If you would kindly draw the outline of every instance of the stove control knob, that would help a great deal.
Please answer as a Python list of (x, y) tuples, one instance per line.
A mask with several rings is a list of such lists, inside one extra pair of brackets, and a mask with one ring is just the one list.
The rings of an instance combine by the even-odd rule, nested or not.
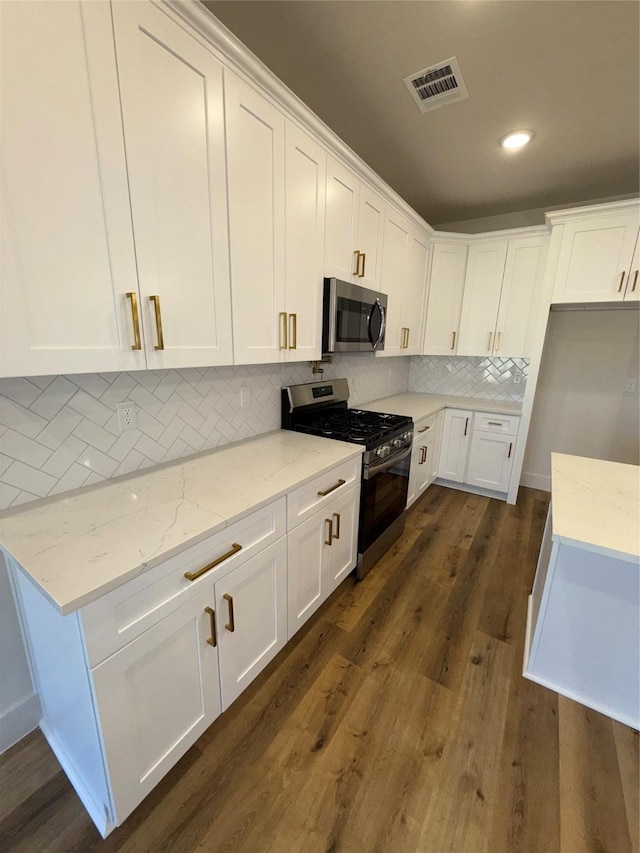
[(392, 441), (392, 443), (393, 447), (398, 448), (402, 446), (403, 442), (402, 438), (397, 438)]
[(383, 445), (379, 447), (378, 447), (375, 452), (378, 457), (385, 457), (389, 452), (389, 448), (387, 445)]

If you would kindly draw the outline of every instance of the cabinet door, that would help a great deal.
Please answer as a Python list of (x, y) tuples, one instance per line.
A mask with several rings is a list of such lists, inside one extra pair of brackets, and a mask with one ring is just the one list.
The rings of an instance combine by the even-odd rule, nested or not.
[(630, 273), (627, 279), (627, 284), (624, 297), (624, 301), (636, 301), (640, 300), (640, 272), (639, 268), (640, 264), (640, 231), (639, 231), (634, 250), (632, 261), (630, 267)]
[(285, 348), (283, 314), (286, 310), (285, 303), (284, 199), (285, 195), (284, 162), (284, 116), (264, 98), (225, 69), (224, 75), (225, 87), (230, 248), (233, 314), (234, 356), (236, 364), (271, 363), (279, 360)]
[(420, 496), (433, 481), (434, 477), (433, 474), (434, 436), (430, 433), (421, 439), (416, 448), (416, 478), (415, 482), (416, 498)]
[(226, 202), (222, 68), (210, 52), (152, 3), (113, 3), (113, 15), (136, 248), (149, 368), (170, 368), (232, 363), (231, 319)]
[(239, 567), (215, 585), (215, 596), (218, 625), (218, 641), (220, 664), (220, 678), (223, 710), (232, 703), (287, 642), (287, 553), (286, 536), (281, 539)]
[(327, 516), (332, 521), (332, 529), (331, 546), (325, 554), (326, 594), (329, 595), (356, 566), (357, 558), (357, 545), (360, 499), (360, 485), (334, 501)]
[(364, 256), (360, 260), (360, 271), (356, 280), (361, 286), (375, 290), (380, 290), (382, 261), (383, 239), (383, 233), (385, 226), (385, 204), (382, 198), (365, 185), (361, 185), (359, 194), (358, 235), (356, 249)]
[(528, 357), (527, 342), (527, 333), (531, 311), (535, 296), (541, 285), (548, 241), (547, 237), (526, 237), (509, 241), (499, 307), (493, 353), (502, 357)]
[(359, 206), (360, 182), (353, 174), (331, 157), (327, 157), (327, 175), (325, 249), (325, 276), (352, 282), (358, 281), (358, 260), (356, 253), (357, 230)]
[(2, 4), (1, 59), (2, 146), (2, 280), (0, 314), (0, 370), (6, 376), (142, 369), (145, 365), (144, 352), (131, 350), (135, 342), (127, 293), (138, 289), (109, 3), (8, 2)]
[(497, 435), (484, 432), (474, 431), (472, 435), (467, 474), (465, 482), (471, 485), (504, 493), (508, 491), (516, 440), (514, 436)]
[(441, 449), (438, 470), (438, 477), (457, 482), (465, 482), (466, 467), (471, 429), (470, 430), (472, 413), (468, 411), (447, 409), (444, 417)]
[(566, 223), (563, 228), (552, 302), (557, 303), (611, 301), (622, 301), (630, 271), (633, 252), (638, 232), (638, 211), (608, 216), (597, 216)]
[(457, 349), (468, 248), (467, 244), (453, 243), (435, 243), (433, 250), (423, 352), (427, 354), (440, 355), (455, 355)]
[(288, 121), (286, 127), (286, 207), (286, 308), (288, 315), (287, 355), (290, 361), (315, 360), (321, 357), (322, 289), (324, 262), (325, 196), (326, 190), (326, 154), (320, 146)]
[(329, 548), (329, 532), (332, 524), (331, 516), (326, 517), (326, 513), (317, 513), (290, 531), (287, 536), (287, 552), (288, 556), (287, 577), (288, 639), (290, 639), (315, 611), (326, 597), (323, 566), (325, 562), (325, 554)]
[(410, 229), (409, 222), (392, 208), (388, 208), (384, 224), (384, 246), (382, 256), (382, 270), (380, 288), (388, 297), (386, 316), (385, 349), (375, 355), (386, 356), (404, 354), (401, 348), (405, 337), (401, 331), (403, 293), (406, 279)]
[(497, 316), (507, 251), (507, 240), (474, 244), (470, 247), (464, 291), (460, 328), (460, 338), (457, 350), (458, 355), (486, 356), (493, 353)]
[(416, 355), (422, 352), (423, 331), (427, 293), (427, 276), (430, 246), (428, 238), (415, 228), (411, 228), (409, 239), (406, 275), (402, 303), (401, 329), (405, 329), (402, 354), (407, 355)]
[(210, 587), (92, 670), (94, 690), (115, 807), (116, 823), (120, 824), (152, 789), (221, 712), (217, 649), (207, 642), (212, 636), (212, 621), (205, 608), (213, 606), (213, 591)]

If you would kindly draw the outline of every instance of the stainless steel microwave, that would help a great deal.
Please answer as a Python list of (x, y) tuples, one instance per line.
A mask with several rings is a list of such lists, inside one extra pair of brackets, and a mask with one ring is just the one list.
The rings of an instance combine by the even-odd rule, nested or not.
[(322, 353), (343, 352), (361, 352), (383, 350), (386, 324), (387, 295), (347, 282), (334, 278), (324, 278)]

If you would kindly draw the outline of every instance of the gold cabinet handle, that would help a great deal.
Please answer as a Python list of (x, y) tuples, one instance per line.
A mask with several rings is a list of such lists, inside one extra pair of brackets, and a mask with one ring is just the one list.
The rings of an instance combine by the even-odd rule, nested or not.
[(160, 297), (157, 295), (153, 295), (148, 298), (154, 304), (157, 338), (157, 343), (154, 348), (157, 350), (165, 350), (164, 344), (160, 304)]
[(631, 291), (629, 292), (634, 292), (636, 289), (638, 279), (639, 271), (640, 270), (635, 270), (634, 273), (633, 286), (632, 284)]
[[(336, 519), (336, 531), (334, 534), (332, 531), (332, 538), (338, 540), (340, 539), (340, 526), (341, 518), (339, 513), (333, 513), (333, 518)], [(333, 524), (332, 527), (333, 529)]]
[(134, 343), (131, 348), (134, 350), (142, 350), (141, 342), (140, 329), (139, 314), (137, 296), (136, 292), (127, 292), (125, 297), (129, 298), (131, 307), (134, 338)]
[(498, 352), (500, 346), (501, 336), (501, 332), (498, 332), (496, 338), (495, 352)]
[(469, 418), (468, 416), (465, 420), (464, 436), (466, 436), (468, 431)]
[(621, 275), (619, 287), (617, 292), (620, 293), (622, 290), (626, 271), (623, 271)]
[(511, 458), (512, 449), (513, 445), (513, 442), (510, 442), (509, 447), (507, 459)]
[(500, 427), (503, 426), (503, 422), (487, 422), (489, 426), (496, 426)]
[(362, 261), (362, 270), (360, 274), (359, 273), (359, 277), (364, 278), (365, 276), (366, 253), (360, 253), (360, 254)]
[(216, 622), (215, 611), (209, 607), (205, 607), (205, 613), (209, 614), (210, 620), (210, 636), (207, 640), (208, 644), (215, 648), (217, 644)]
[(288, 348), (287, 343), (287, 312), (279, 312), (280, 335), (279, 350), (285, 350)]
[(359, 268), (360, 270), (360, 258), (361, 254), (359, 250), (354, 250), (355, 260), (355, 269), (352, 274), (354, 276), (360, 276)]
[(425, 427), (418, 430), (416, 431), (419, 433), (423, 433), (431, 429), (431, 426), (425, 426)]
[(328, 530), (327, 537), (329, 538), (325, 538), (324, 543), (326, 545), (331, 546), (333, 537), (332, 528), (332, 523), (331, 519), (326, 518), (324, 523), (328, 525)]
[(336, 484), (323, 491), (318, 491), (316, 495), (323, 497), (329, 494), (341, 486), (345, 484), (346, 480), (340, 478)]
[(426, 446), (425, 448), (424, 446), (420, 448), (420, 456), (418, 464), (423, 465), (426, 460)]
[(193, 581), (200, 577), (211, 569), (218, 565), (229, 558), (242, 549), (241, 545), (237, 543), (233, 543), (231, 549), (227, 552), (214, 560), (200, 569), (193, 573), (189, 572), (184, 573), (184, 577), (190, 581)]
[(226, 593), (222, 597), (227, 601), (228, 609), (228, 615), (229, 621), (225, 624), (225, 628), (231, 632), (235, 632), (234, 610), (233, 597)]
[(451, 350), (453, 350), (455, 349), (456, 341), (456, 331), (453, 331), (452, 334), (452, 341)]
[(408, 326), (406, 329), (406, 341), (405, 348), (409, 348), (410, 329)]
[(290, 336), (291, 342), (288, 348), (293, 350), (297, 349), (297, 314), (293, 313), (289, 315), (290, 331)]
[(488, 351), (491, 352), (492, 347), (493, 331), (489, 332), (488, 345)]

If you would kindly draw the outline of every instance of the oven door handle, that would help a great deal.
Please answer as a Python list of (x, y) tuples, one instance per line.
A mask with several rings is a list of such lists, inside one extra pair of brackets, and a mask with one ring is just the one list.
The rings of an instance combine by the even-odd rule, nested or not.
[(370, 480), (374, 475), (379, 473), (393, 466), (404, 459), (411, 454), (412, 448), (410, 445), (409, 447), (402, 451), (402, 452), (391, 457), (388, 457), (379, 463), (372, 465), (364, 465), (363, 480)]
[[(375, 352), (382, 342), (384, 338), (386, 323), (386, 313), (378, 298), (377, 297), (369, 315), (368, 322), (368, 336), (374, 352)], [(371, 331), (371, 325), (373, 314), (375, 307), (380, 311), (381, 321), (380, 331), (377, 340), (374, 342)]]

